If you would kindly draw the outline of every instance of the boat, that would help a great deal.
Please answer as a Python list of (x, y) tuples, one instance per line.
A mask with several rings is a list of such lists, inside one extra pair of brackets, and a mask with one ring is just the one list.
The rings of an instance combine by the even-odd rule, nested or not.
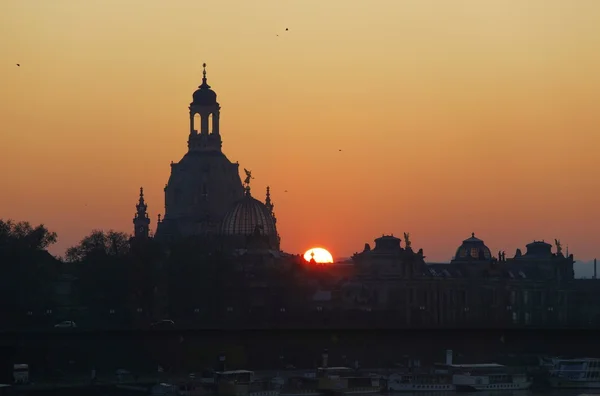
[(381, 376), (374, 374), (361, 374), (358, 369), (358, 362), (356, 362), (357, 368), (353, 369), (348, 367), (328, 367), (328, 351), (326, 348), (322, 354), (322, 367), (317, 368), (316, 373), (307, 373), (307, 375), (315, 377), (317, 384), (317, 389), (321, 394), (328, 395), (343, 395), (380, 393), (382, 388), (381, 383)]
[(381, 390), (380, 376), (373, 374), (362, 375), (357, 370), (347, 367), (319, 367), (316, 372), (317, 388), (320, 394), (350, 395), (353, 394), (370, 394), (379, 393)]
[(254, 372), (247, 370), (232, 370), (230, 371), (225, 371), (215, 372), (215, 376), (216, 394), (220, 396), (279, 396), (280, 392), (280, 389), (272, 384), (269, 380), (256, 380), (254, 377)]
[(455, 390), (452, 375), (447, 372), (416, 372), (394, 373), (387, 378), (387, 390), (390, 392), (447, 392)]
[(532, 382), (526, 373), (515, 372), (506, 366), (494, 363), (486, 363), (484, 364), (453, 364), (447, 366), (452, 375), (452, 381), (455, 387), (456, 391), (494, 391), (509, 390), (513, 391), (530, 389)]
[(307, 373), (302, 376), (295, 376), (288, 378), (286, 382), (282, 386), (279, 396), (319, 396), (323, 393), (319, 389), (319, 381), (313, 373)]
[(432, 369), (427, 369), (421, 368), (420, 360), (410, 359), (407, 363), (407, 367), (401, 372), (392, 374), (388, 376), (386, 389), (390, 392), (451, 392), (455, 390), (455, 386), (453, 383), (452, 373), (448, 366), (452, 364), (453, 354), (453, 350), (446, 350), (446, 359), (445, 364), (438, 363), (434, 365)]
[(600, 388), (600, 359), (596, 358), (562, 359), (560, 358), (553, 358), (545, 361), (543, 365), (548, 371), (549, 376), (548, 381), (552, 388), (591, 389)]

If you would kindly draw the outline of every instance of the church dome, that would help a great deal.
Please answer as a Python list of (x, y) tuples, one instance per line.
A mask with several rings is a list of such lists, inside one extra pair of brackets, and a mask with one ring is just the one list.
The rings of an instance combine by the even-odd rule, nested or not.
[(193, 93), (193, 100), (191, 105), (210, 106), (217, 104), (217, 95), (211, 88), (207, 83), (206, 72), (206, 62), (202, 65), (204, 66), (202, 84), (197, 88), (200, 88)]
[(484, 261), (491, 260), (491, 253), (489, 248), (484, 244), (483, 240), (476, 238), (473, 232), (471, 237), (463, 241), (462, 245), (457, 249), (455, 257), (453, 261)]
[(257, 233), (264, 236), (273, 237), (277, 237), (277, 232), (274, 218), (271, 212), (265, 204), (254, 198), (250, 194), (248, 189), (246, 195), (241, 200), (237, 202), (225, 216), (221, 224), (221, 234), (235, 236), (248, 236)]
[(208, 84), (204, 84), (200, 85), (198, 90), (193, 93), (193, 98), (192, 105), (197, 105), (206, 106), (215, 105), (217, 102), (217, 97), (216, 93), (212, 90)]

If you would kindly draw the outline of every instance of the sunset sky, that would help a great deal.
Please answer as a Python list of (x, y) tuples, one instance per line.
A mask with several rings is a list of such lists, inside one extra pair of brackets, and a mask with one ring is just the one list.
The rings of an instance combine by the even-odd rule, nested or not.
[(201, 82), (202, 62), (207, 62), (208, 80), (220, 101), (223, 149), (229, 159), (253, 171), (253, 195), (263, 200), (265, 187), (270, 184), (284, 250), (298, 254), (314, 246), (324, 246), (336, 257), (348, 256), (382, 234), (410, 232), (413, 248), (423, 248), (428, 261), (449, 261), (462, 241), (474, 231), (496, 255), (501, 248), (509, 256), (533, 240), (560, 241), (580, 260), (599, 256), (600, 189), (600, 1), (596, 0), (239, 0), (235, 1), (173, 0), (1, 0), (0, 5), (0, 184), (0, 218), (44, 223), (59, 234), (59, 242), (51, 251), (59, 255), (95, 228), (130, 232), (140, 185), (144, 187), (154, 230), (158, 213), (164, 213), (164, 192), (172, 161), (179, 161), (186, 151), (189, 128), (188, 107), (193, 92)]

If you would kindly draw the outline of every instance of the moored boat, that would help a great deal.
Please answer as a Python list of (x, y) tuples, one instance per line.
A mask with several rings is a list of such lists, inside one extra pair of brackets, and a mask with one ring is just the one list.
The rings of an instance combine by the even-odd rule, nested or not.
[(485, 364), (468, 364), (448, 365), (449, 369), (453, 372), (452, 379), (454, 385), (457, 391), (494, 391), (509, 390), (513, 391), (530, 389), (532, 382), (528, 377), (527, 373), (519, 372), (502, 365), (494, 363), (487, 363)]
[(452, 380), (452, 373), (448, 367), (452, 364), (453, 354), (452, 350), (446, 350), (446, 360), (445, 364), (435, 364), (432, 369), (421, 368), (420, 360), (409, 359), (406, 367), (403, 371), (391, 374), (387, 379), (387, 384), (386, 389), (390, 392), (417, 392), (421, 393), (426, 392), (450, 392), (456, 390)]
[(387, 382), (387, 390), (391, 392), (443, 392), (454, 391), (455, 387), (452, 381), (452, 376), (448, 373), (409, 372), (405, 373), (396, 373), (389, 376)]
[(233, 370), (229, 371), (223, 371), (215, 373), (216, 394), (220, 396), (279, 396), (280, 390), (276, 387), (268, 380), (255, 380), (253, 371), (245, 370)]
[(282, 388), (280, 392), (280, 396), (320, 396), (321, 392), (319, 389), (319, 382), (317, 378), (313, 375), (307, 375), (303, 376), (296, 376), (288, 378)]
[(372, 374), (361, 375), (358, 370), (347, 367), (328, 367), (328, 353), (326, 349), (322, 356), (322, 367), (318, 368), (316, 372), (317, 388), (322, 394), (349, 395), (352, 394), (369, 394), (378, 393), (382, 390), (380, 376)]
[(600, 388), (600, 359), (596, 358), (564, 359), (556, 358), (545, 360), (543, 365), (548, 371), (549, 376), (548, 381), (551, 387), (555, 388), (588, 389), (596, 389)]

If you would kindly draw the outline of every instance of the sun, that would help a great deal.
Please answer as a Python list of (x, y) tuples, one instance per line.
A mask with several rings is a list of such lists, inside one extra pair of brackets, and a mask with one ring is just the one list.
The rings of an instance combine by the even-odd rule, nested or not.
[(306, 251), (304, 255), (304, 259), (309, 262), (313, 257), (316, 263), (333, 263), (333, 258), (331, 254), (326, 249), (317, 247), (316, 248), (312, 248)]

